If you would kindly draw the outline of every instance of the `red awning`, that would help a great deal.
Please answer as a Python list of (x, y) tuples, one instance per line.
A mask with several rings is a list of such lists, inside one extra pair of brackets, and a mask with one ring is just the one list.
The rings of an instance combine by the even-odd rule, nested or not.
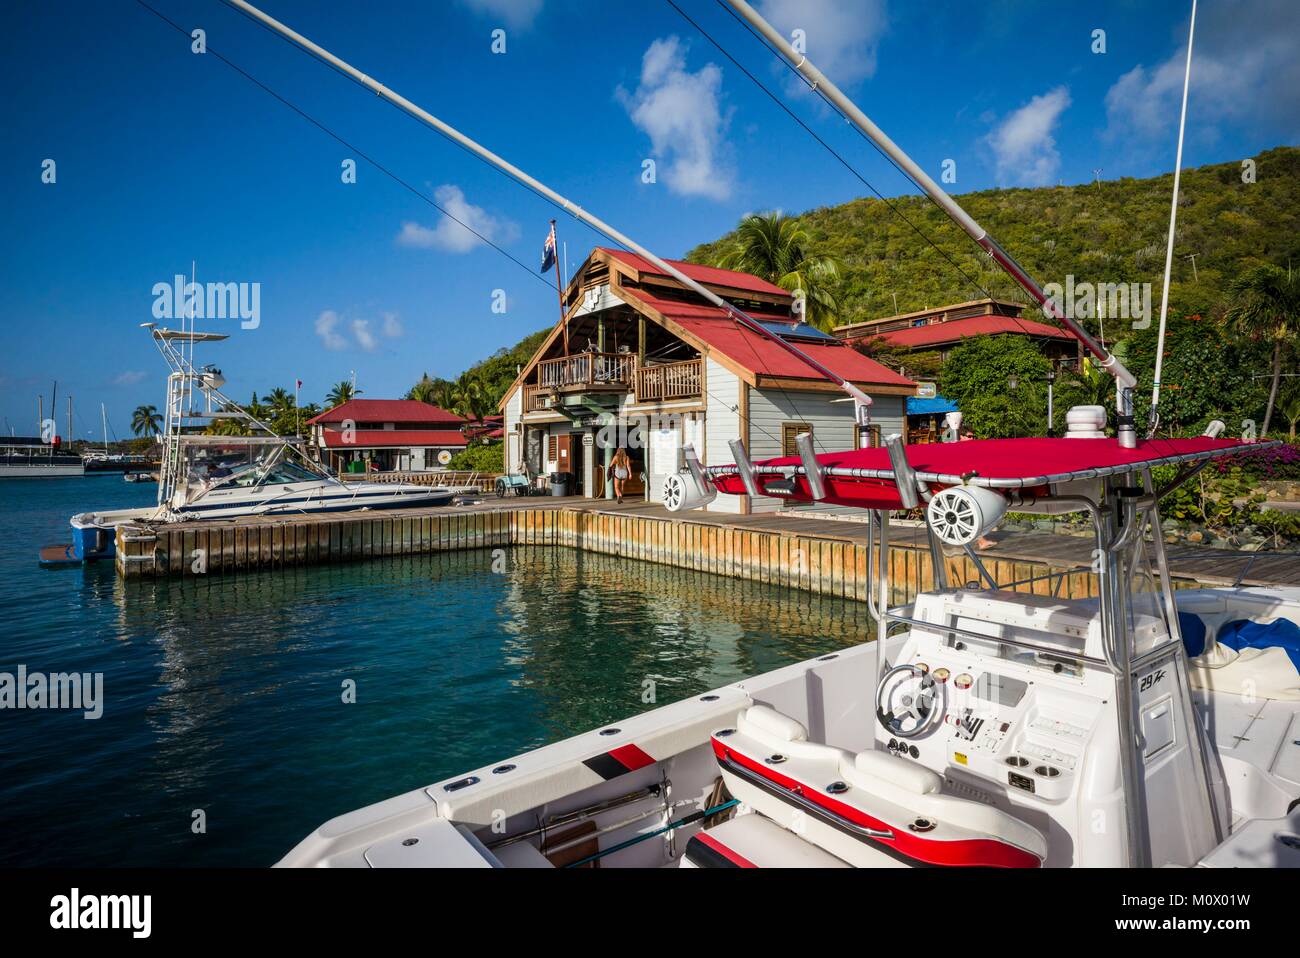
[[(1279, 444), (1272, 442), (1194, 438), (1139, 441), (1135, 449), (1122, 448), (1116, 439), (1040, 438), (1000, 439), (905, 446), (907, 459), (919, 479), (936, 489), (965, 482), (1001, 490), (1042, 490), (1051, 484), (1138, 472), (1155, 466), (1185, 464), (1247, 453)], [(827, 472), (828, 502), (867, 508), (900, 509), (886, 448), (871, 448), (817, 455), (817, 461)], [(799, 457), (783, 457), (755, 463), (760, 485), (801, 464)], [(733, 465), (710, 468), (718, 490), (736, 495), (746, 492)], [(784, 498), (811, 502), (811, 495), (801, 474), (795, 476), (796, 494)]]

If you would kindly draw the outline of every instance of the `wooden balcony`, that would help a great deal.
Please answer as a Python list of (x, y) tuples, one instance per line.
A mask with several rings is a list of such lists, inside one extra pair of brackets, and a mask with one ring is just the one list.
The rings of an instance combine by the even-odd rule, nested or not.
[(699, 397), (702, 393), (702, 362), (699, 358), (667, 364), (644, 366), (636, 370), (635, 396), (637, 402), (664, 401)]
[(552, 397), (549, 391), (543, 391), (534, 385), (524, 384), (523, 389), (523, 402), (522, 409), (524, 413), (550, 410), (552, 403)]
[(537, 368), (539, 387), (544, 390), (556, 390), (571, 391), (603, 387), (631, 389), (636, 365), (636, 356), (629, 353), (607, 353), (585, 352), (567, 357), (540, 361)]

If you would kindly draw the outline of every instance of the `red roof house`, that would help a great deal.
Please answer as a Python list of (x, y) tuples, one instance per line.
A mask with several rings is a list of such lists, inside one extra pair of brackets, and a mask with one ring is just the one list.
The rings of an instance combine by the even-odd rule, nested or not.
[[(819, 450), (877, 443), (885, 432), (902, 429), (905, 398), (916, 393), (916, 384), (831, 335), (801, 322), (793, 311), (793, 294), (756, 275), (678, 261), (667, 262), (766, 329), (764, 336), (643, 257), (622, 250), (596, 248), (578, 268), (563, 294), (564, 317), (522, 369), (502, 400), (506, 471), (569, 474), (571, 491), (590, 497), (613, 496), (609, 462), (616, 448), (625, 448), (633, 465), (622, 494), (661, 500), (666, 480), (682, 468), (684, 447), (691, 446), (706, 466), (732, 461), (728, 441), (740, 438), (754, 456), (779, 455), (792, 448), (798, 435), (811, 433)], [(860, 429), (844, 390), (818, 366), (858, 386), (874, 399), (872, 426)], [(747, 510), (749, 504), (725, 497), (710, 508)], [(813, 360), (811, 364), (781, 346), (781, 339)]]
[(466, 448), (467, 440), (462, 431), (465, 418), (430, 404), (412, 400), (353, 399), (320, 414), (308, 421), (316, 447), (323, 460), (340, 471), (423, 471), (444, 467), (454, 454)]

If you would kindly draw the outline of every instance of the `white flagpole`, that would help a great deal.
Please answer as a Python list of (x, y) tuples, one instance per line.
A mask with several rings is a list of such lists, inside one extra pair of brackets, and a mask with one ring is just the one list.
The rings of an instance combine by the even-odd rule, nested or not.
[(1175, 235), (1184, 140), (1185, 123), (1188, 103), (1197, 0), (1193, 0), (1189, 33), (1182, 103), (1181, 108), (1174, 175), (1173, 192), (1167, 246), (1154, 373), (1154, 381), (1148, 435), (1148, 439), (1154, 436), (1159, 424), (1158, 410), (1166, 330), (1167, 313)]

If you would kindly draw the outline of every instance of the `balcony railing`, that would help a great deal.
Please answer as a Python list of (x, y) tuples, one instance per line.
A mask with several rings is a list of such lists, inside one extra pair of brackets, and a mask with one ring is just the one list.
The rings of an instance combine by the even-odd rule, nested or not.
[(548, 390), (541, 390), (538, 386), (525, 384), (523, 388), (523, 412), (545, 411), (552, 408), (552, 393)]
[(613, 386), (631, 386), (636, 364), (636, 357), (632, 354), (586, 352), (567, 357), (540, 361), (538, 365), (538, 385), (544, 389), (562, 389), (568, 387)]
[(702, 392), (702, 371), (701, 360), (695, 359), (666, 364), (646, 366), (636, 369), (636, 398), (637, 402), (658, 401), (698, 397)]

